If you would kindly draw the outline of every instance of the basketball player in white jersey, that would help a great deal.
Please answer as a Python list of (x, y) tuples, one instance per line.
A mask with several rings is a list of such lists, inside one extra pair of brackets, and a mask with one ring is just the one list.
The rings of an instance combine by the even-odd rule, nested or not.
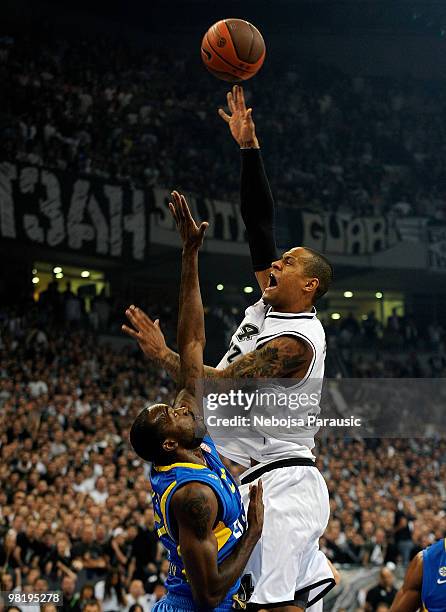
[[(229, 349), (216, 368), (205, 366), (205, 376), (231, 378), (295, 378), (301, 394), (312, 384), (320, 387), (324, 373), (325, 335), (314, 306), (315, 301), (326, 292), (332, 278), (332, 269), (325, 257), (306, 247), (291, 248), (276, 259), (274, 236), (274, 204), (264, 170), (250, 109), (246, 110), (241, 88), (237, 86), (227, 95), (231, 117), (220, 110), (220, 114), (229, 124), (234, 137), (242, 149), (242, 171), (241, 210), (246, 226), (255, 273), (262, 291), (262, 299), (246, 310), (245, 317), (232, 338)], [(318, 542), (328, 523), (329, 504), (327, 487), (314, 462), (314, 432), (302, 431), (282, 436), (279, 432), (260, 438), (220, 440), (218, 449), (221, 454), (249, 468), (241, 477), (241, 495), (247, 502), (249, 486), (261, 477), (264, 487), (265, 518), (263, 535), (247, 566), (247, 584), (251, 591), (250, 606), (288, 612), (322, 610), (322, 598), (335, 584), (334, 574), (325, 556), (319, 549)], [(132, 306), (126, 313), (135, 330), (124, 325), (124, 331), (136, 339), (146, 355), (168, 371), (176, 379), (179, 373), (179, 357), (166, 346), (158, 321), (153, 322), (139, 309)]]

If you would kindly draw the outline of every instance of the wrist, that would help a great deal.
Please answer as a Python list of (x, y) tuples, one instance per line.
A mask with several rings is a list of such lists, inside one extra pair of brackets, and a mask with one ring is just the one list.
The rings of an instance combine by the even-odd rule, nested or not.
[(254, 528), (248, 526), (246, 533), (246, 540), (248, 544), (254, 545), (257, 543), (261, 536), (261, 530)]
[(168, 357), (170, 350), (167, 346), (167, 345), (164, 346), (159, 348), (157, 357), (157, 361), (160, 366), (163, 367)]
[(244, 149), (259, 149), (260, 147), (259, 142), (256, 136), (253, 136), (251, 139), (239, 141), (240, 148), (243, 150)]
[(198, 253), (199, 247), (196, 245), (183, 245), (182, 255), (188, 257), (193, 257), (197, 255)]

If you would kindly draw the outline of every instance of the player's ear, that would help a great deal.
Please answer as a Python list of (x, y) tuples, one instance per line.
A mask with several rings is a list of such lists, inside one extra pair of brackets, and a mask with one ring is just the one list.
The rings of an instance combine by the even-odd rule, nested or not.
[(166, 452), (172, 452), (176, 450), (178, 446), (178, 442), (176, 440), (167, 438), (162, 444), (162, 449)]
[(319, 285), (319, 279), (315, 278), (310, 278), (312, 279), (307, 279), (304, 286), (304, 291), (309, 292), (315, 292), (317, 289)]

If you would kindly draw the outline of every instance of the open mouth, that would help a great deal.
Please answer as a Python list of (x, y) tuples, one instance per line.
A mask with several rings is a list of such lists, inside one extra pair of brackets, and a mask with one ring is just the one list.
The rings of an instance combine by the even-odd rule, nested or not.
[(270, 273), (269, 278), (269, 282), (267, 288), (267, 289), (271, 289), (277, 287), (278, 284), (276, 279), (273, 273)]

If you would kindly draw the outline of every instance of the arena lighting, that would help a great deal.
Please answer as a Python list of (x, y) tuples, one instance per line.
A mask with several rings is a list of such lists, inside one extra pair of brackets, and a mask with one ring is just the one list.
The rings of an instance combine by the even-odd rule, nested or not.
[(382, 299), (383, 295), (382, 292), (377, 292), (376, 291), (375, 296), (377, 299)]
[(224, 289), (224, 285), (222, 284), (217, 284), (216, 288), (218, 291), (222, 291)]
[(57, 266), (53, 268), (53, 272), (54, 274), (58, 274), (62, 272), (62, 267), (58, 266)]
[(56, 273), (56, 275), (55, 275), (57, 279), (62, 279), (64, 276), (62, 272), (58, 272), (60, 273)]
[(368, 315), (367, 314), (363, 314), (361, 317), (362, 320), (364, 321), (368, 319)]
[(334, 312), (333, 314), (332, 312), (331, 318), (334, 320), (339, 320), (341, 318), (341, 314), (336, 312)]
[(353, 292), (351, 291), (345, 291), (344, 294), (343, 294), (345, 298), (352, 298), (353, 296)]
[(246, 286), (244, 287), (244, 291), (247, 295), (248, 294), (252, 293), (254, 289), (253, 288), (252, 286)]
[(38, 284), (40, 281), (39, 277), (36, 276), (32, 278), (32, 283), (34, 284)]
[(84, 278), (88, 278), (90, 276), (90, 272), (87, 270), (85, 270), (81, 272), (81, 277)]

